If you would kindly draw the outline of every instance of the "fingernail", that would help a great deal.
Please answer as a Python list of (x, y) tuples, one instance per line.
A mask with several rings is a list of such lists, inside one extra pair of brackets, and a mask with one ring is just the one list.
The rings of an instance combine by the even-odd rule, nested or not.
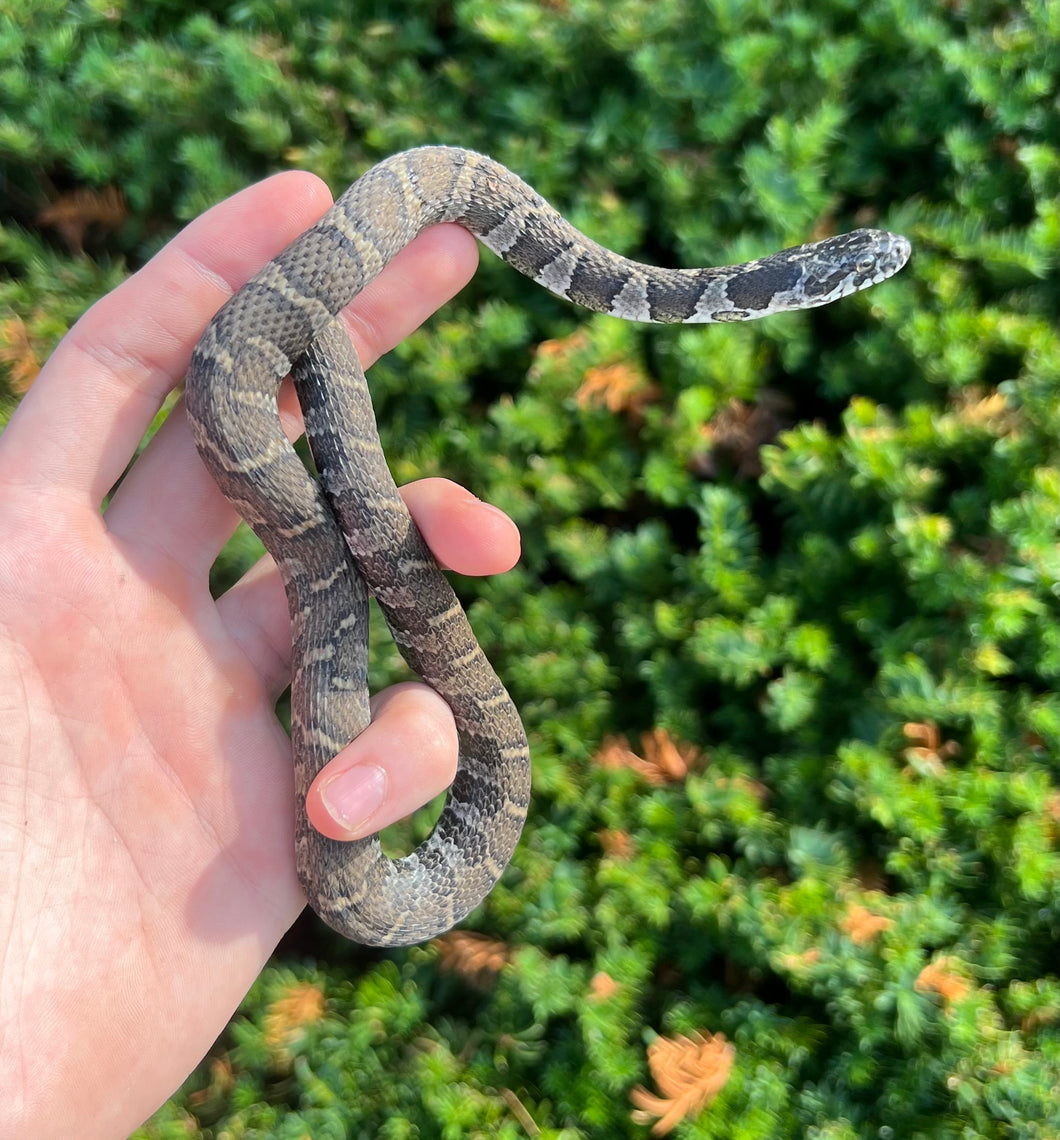
[(320, 791), (322, 801), (331, 818), (353, 837), (359, 837), (370, 818), (382, 806), (387, 788), (387, 775), (384, 769), (374, 764), (360, 764), (347, 769), (323, 785)]

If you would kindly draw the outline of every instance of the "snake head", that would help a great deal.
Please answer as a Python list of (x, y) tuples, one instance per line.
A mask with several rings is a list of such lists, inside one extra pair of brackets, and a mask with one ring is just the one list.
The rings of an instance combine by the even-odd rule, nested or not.
[(911, 253), (911, 245), (905, 237), (885, 231), (870, 229), (861, 229), (776, 254), (780, 258), (787, 252), (802, 269), (802, 288), (807, 305), (820, 306), (882, 282), (897, 273), (907, 262)]

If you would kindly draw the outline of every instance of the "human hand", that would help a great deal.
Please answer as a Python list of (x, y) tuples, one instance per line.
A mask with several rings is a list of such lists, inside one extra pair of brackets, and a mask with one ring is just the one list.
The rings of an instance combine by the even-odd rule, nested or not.
[[(195, 221), (140, 272), (88, 311), (53, 354), (0, 440), (0, 917), (0, 1134), (30, 1137), (124, 1137), (166, 1098), (200, 1060), (305, 902), (294, 872), (292, 757), (273, 705), (290, 677), (290, 635), (286, 604), (276, 568), (264, 560), (216, 602), (207, 589), (210, 565), (238, 521), (200, 463), (180, 406), (130, 468), (103, 514), (100, 505), (125, 469), (166, 395), (183, 376), (196, 337), (227, 295), (331, 205), (325, 186), (308, 174), (278, 175), (231, 198)], [(457, 753), (455, 729), (446, 704), (423, 686), (403, 685), (377, 698), (373, 725), (317, 778), (306, 806), (312, 822), (335, 839), (354, 835), (331, 814), (320, 792), (336, 774), (368, 758), (388, 770), (387, 800), (355, 834), (372, 832), (415, 809), (451, 782)], [(475, 242), (464, 230), (446, 225), (427, 232), (400, 254), (353, 305), (347, 322), (365, 365), (398, 342), (467, 281), (476, 266)], [(441, 563), (468, 575), (510, 568), (518, 555), (518, 534), (508, 518), (445, 480), (428, 480), (405, 489), (407, 504)], [(285, 389), (280, 405), (290, 434), (300, 431), (293, 395)], [(218, 738), (240, 743), (225, 755), (213, 750)]]

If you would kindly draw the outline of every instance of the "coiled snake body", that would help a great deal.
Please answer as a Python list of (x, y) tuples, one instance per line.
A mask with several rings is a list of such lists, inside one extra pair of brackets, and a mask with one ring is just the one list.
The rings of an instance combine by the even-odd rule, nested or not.
[[(431, 938), (456, 924), (483, 899), (510, 860), (528, 808), (531, 769), (527, 741), (516, 709), (476, 641), (462, 609), (406, 511), (381, 452), (366, 384), (347, 336), (334, 318), (419, 232), (439, 222), (459, 222), (510, 264), (548, 289), (590, 309), (641, 322), (727, 322), (825, 304), (883, 280), (902, 268), (910, 252), (904, 237), (864, 229), (732, 267), (670, 270), (645, 266), (618, 256), (580, 234), (514, 174), (487, 157), (459, 148), (425, 147), (386, 158), (356, 181), (324, 216), (238, 291), (211, 321), (194, 351), (186, 383), (186, 407), (199, 451), (220, 488), (261, 538), (283, 574), (293, 625), (292, 739), (297, 799), (296, 852), (298, 872), (313, 910), (343, 935), (368, 945), (399, 946)], [(460, 762), (444, 809), (430, 838), (399, 861), (386, 858), (376, 837), (345, 844), (316, 833), (305, 817), (304, 796), (317, 771), (368, 724), (366, 583), (375, 596), (407, 662), (451, 706), (460, 736)], [(281, 430), (276, 405), (277, 386), (289, 371), (294, 378), (321, 483), (311, 478)]]

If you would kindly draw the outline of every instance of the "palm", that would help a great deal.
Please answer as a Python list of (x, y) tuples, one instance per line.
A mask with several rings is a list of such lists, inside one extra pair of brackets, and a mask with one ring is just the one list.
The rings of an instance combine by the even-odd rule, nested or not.
[[(206, 214), (133, 280), (95, 307), (60, 346), (0, 440), (0, 859), (0, 1133), (14, 1135), (123, 1137), (171, 1092), (205, 1053), (304, 901), (293, 870), (293, 814), (289, 745), (272, 708), (289, 675), (289, 629), (282, 589), (274, 569), (262, 563), (217, 602), (208, 593), (209, 567), (236, 521), (199, 464), (181, 411), (170, 417), (101, 515), (99, 503), (122, 471), (165, 394), (183, 372), (194, 338), (230, 289), (320, 214), (329, 202), (315, 181), (294, 174), (265, 182)], [(475, 263), (469, 237), (449, 229), (424, 235), (358, 303), (358, 340), (366, 361), (396, 342), (463, 283)], [(410, 506), (440, 558), (470, 573), (503, 569), (514, 557), (511, 525), (476, 510), (454, 485), (431, 481), (408, 491)], [(398, 770), (382, 824), (442, 788), (455, 760), (453, 733), (438, 729), (438, 698), (407, 690), (397, 694), (340, 766), (369, 737), (429, 740), (415, 783)]]
[[(54, 504), (49, 518), (34, 528), (31, 571), (26, 552), (6, 545), (0, 558), (0, 620), (9, 639), (0, 660), (0, 687), (14, 702), (1, 727), (5, 824), (24, 822), (18, 844), (4, 844), (0, 874), (14, 906), (13, 929), (32, 933), (30, 944), (9, 946), (28, 972), (52, 965), (29, 993), (3, 995), (20, 999), (20, 1045), (29, 1085), (40, 1094), (55, 1070), (53, 1042), (33, 1041), (35, 1027), (46, 1033), (57, 1012), (75, 1014), (75, 1039), (96, 1036), (118, 1073), (141, 1068), (143, 1050), (190, 1070), (302, 904), (291, 864), (290, 788), (283, 738), (260, 677), (226, 630), (204, 587), (165, 557), (122, 548), (83, 504)], [(3, 534), (25, 534), (26, 496), (16, 491), (0, 510)], [(224, 971), (210, 966), (223, 957)]]

